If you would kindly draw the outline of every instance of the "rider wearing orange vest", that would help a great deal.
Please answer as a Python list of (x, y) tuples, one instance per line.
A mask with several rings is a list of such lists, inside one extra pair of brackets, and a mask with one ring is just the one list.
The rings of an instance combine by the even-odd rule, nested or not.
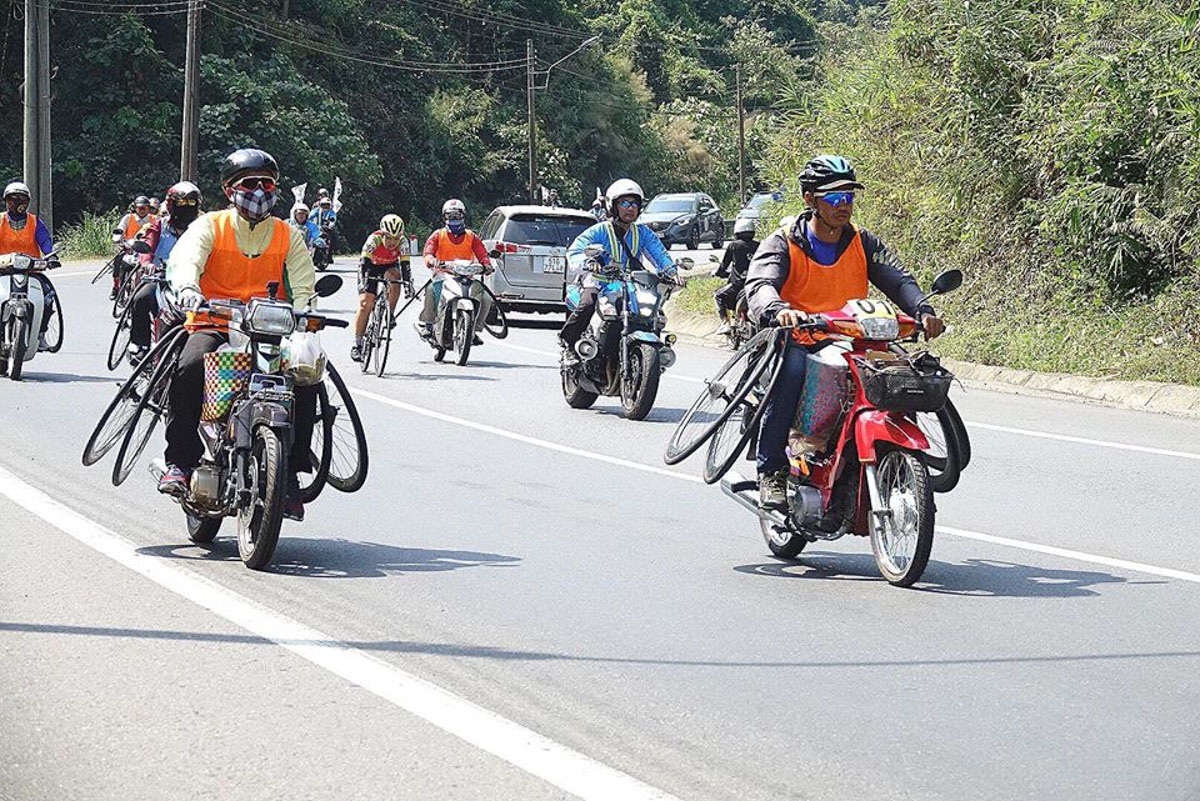
[[(266, 151), (242, 148), (226, 158), (221, 171), (222, 186), (233, 208), (202, 216), (190, 225), (173, 248), (166, 275), (180, 307), (193, 313), (207, 299), (249, 300), (268, 296), (267, 283), (279, 283), (279, 297), (290, 300), (297, 309), (303, 309), (315, 293), (315, 270), (302, 233), (270, 214), (277, 198), (278, 165)], [(191, 473), (203, 456), (203, 445), (198, 432), (204, 383), (203, 357), (229, 341), (221, 325), (191, 313), (188, 326), (190, 330), (168, 398), (169, 418), (165, 459), (169, 468), (159, 483), (159, 491), (179, 497), (187, 495)], [(313, 421), (316, 409), (317, 387), (295, 387), (294, 439), (289, 464), (292, 470), (284, 512), (290, 519), (304, 518), (296, 472), (308, 472)]]
[[(944, 326), (931, 306), (921, 303), (923, 291), (878, 237), (850, 223), (855, 191), (862, 188), (849, 161), (839, 156), (822, 155), (809, 162), (799, 180), (807, 210), (789, 229), (782, 228), (763, 241), (748, 269), (746, 292), (751, 315), (764, 325), (796, 326), (806, 321), (809, 314), (836, 311), (851, 300), (865, 297), (871, 283), (908, 314), (922, 320), (928, 338), (939, 336)], [(782, 372), (764, 410), (758, 442), (757, 456), (761, 507), (786, 509), (789, 465), (786, 453), (787, 438), (803, 388), (807, 354), (820, 343), (797, 332), (796, 339), (801, 346), (789, 348)]]
[[(0, 215), (0, 254), (18, 253), (39, 259), (53, 251), (52, 237), (46, 224), (27, 211), (31, 201), (31, 192), (23, 182), (12, 182), (6, 186), (3, 197), (6, 209)], [(54, 299), (55, 289), (47, 277), (41, 272), (34, 272), (31, 276), (40, 283), (44, 301), (44, 307), (39, 334), (39, 350), (46, 350), (50, 347), (45, 336), (54, 313)]]
[[(433, 282), (425, 293), (424, 304), (417, 327), (419, 334), (428, 341), (432, 338), (432, 325), (435, 319), (443, 280), (449, 271), (444, 268), (444, 263), (458, 260), (479, 262), (485, 269), (485, 273), (490, 273), (493, 268), (483, 241), (471, 230), (467, 228), (465, 205), (459, 199), (449, 199), (443, 206), (442, 215), (446, 226), (433, 232), (427, 240), (423, 253), (426, 265), (433, 274)], [(476, 332), (482, 327), (490, 312), (492, 304), (490, 297), (479, 283), (480, 295), (474, 299), (479, 303), (480, 310), (475, 323)], [(479, 346), (483, 342), (476, 333), (474, 343)]]

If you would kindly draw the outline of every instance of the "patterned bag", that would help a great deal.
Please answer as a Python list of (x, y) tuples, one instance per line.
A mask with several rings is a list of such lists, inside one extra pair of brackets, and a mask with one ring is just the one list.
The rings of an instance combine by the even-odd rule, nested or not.
[(201, 419), (207, 422), (214, 422), (222, 419), (229, 411), (235, 398), (248, 384), (252, 369), (251, 355), (245, 351), (221, 350), (204, 355), (205, 380)]

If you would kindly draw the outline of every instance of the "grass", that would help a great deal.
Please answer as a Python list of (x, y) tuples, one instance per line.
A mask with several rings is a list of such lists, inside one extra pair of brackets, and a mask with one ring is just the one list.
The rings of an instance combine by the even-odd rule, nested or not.
[(709, 277), (697, 277), (689, 280), (684, 288), (672, 297), (673, 302), (679, 310), (695, 313), (716, 315), (713, 294), (718, 289), (725, 284), (724, 279)]
[(86, 211), (80, 223), (64, 226), (59, 229), (57, 240), (57, 251), (62, 258), (75, 259), (109, 257), (113, 253), (112, 232), (121, 217), (115, 208), (106, 215), (96, 215)]

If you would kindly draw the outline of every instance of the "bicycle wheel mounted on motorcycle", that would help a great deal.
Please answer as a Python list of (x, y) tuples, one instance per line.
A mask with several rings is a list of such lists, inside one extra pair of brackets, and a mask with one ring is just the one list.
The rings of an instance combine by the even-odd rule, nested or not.
[(369, 463), (367, 443), (365, 431), (356, 406), (342, 378), (331, 362), (327, 365), (324, 385), (331, 410), (330, 437), (332, 452), (328, 476), (329, 485), (342, 492), (351, 493), (361, 488), (366, 480)]

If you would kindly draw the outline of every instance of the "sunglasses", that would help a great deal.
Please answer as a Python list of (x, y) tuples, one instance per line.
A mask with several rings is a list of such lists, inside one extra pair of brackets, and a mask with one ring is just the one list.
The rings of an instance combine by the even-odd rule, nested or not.
[(175, 206), (194, 206), (198, 205), (198, 201), (194, 199), (186, 198), (182, 198), (180, 199), (176, 199), (172, 201)]
[(640, 208), (640, 201), (628, 199), (624, 199), (617, 202), (618, 208), (624, 209), (633, 208)]
[(265, 177), (249, 176), (239, 180), (234, 184), (235, 188), (244, 191), (251, 192), (260, 188), (266, 192), (274, 192), (278, 183), (273, 178)]
[(854, 200), (854, 193), (848, 191), (842, 192), (817, 193), (816, 197), (824, 201), (831, 206), (836, 207), (853, 204)]

